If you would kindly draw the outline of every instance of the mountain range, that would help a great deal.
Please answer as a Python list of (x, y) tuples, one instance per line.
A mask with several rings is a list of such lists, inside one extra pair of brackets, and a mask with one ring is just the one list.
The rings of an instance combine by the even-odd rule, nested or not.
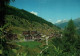
[[(73, 21), (76, 27), (78, 32), (80, 33), (80, 18), (76, 18), (78, 19), (74, 19)], [(68, 22), (69, 21), (62, 22), (62, 21), (58, 23), (56, 23), (54, 24), (62, 29), (66, 28), (64, 27), (67, 26)]]

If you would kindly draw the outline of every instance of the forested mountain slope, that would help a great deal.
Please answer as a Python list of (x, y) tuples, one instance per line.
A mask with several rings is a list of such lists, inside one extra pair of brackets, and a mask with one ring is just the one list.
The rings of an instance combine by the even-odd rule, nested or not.
[(5, 21), (6, 23), (4, 27), (5, 29), (6, 27), (6, 31), (11, 30), (15, 33), (21, 33), (23, 31), (30, 30), (39, 31), (41, 33), (49, 35), (50, 33), (55, 31), (59, 29), (59, 28), (54, 25), (51, 23), (47, 21), (42, 18), (35, 15), (29, 12), (22, 9), (19, 9), (11, 6), (7, 6), (6, 8), (7, 12), (6, 11), (6, 15), (5, 19), (6, 17)]

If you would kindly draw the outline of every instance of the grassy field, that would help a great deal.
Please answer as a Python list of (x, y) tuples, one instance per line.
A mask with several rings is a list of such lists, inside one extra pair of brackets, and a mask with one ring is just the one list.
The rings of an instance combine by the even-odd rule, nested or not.
[(41, 45), (41, 43), (36, 41), (30, 41), (26, 42), (18, 42), (15, 44), (23, 46), (29, 46), (27, 47), (32, 48), (37, 47)]
[(2, 50), (0, 50), (0, 54), (2, 54)]

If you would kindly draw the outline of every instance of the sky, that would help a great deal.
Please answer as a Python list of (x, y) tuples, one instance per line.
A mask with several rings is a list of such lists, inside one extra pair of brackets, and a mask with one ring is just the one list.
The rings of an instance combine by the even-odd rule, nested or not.
[(58, 22), (70, 20), (71, 18), (74, 19), (79, 18), (80, 16), (80, 0), (16, 0), (15, 2), (11, 2), (10, 5), (16, 7), (20, 9), (23, 9), (32, 13), (40, 17), (41, 17), (46, 20), (53, 23), (58, 23)]

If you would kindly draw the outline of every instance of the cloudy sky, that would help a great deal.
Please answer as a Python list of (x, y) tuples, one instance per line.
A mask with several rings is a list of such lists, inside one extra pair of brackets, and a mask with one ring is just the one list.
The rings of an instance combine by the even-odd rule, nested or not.
[(68, 20), (72, 18), (73, 19), (79, 18), (80, 16), (80, 0), (16, 0), (16, 1), (11, 3), (10, 5), (14, 6), (18, 8), (26, 10), (32, 13), (45, 19), (48, 21), (52, 22), (53, 23), (59, 22), (63, 20)]

